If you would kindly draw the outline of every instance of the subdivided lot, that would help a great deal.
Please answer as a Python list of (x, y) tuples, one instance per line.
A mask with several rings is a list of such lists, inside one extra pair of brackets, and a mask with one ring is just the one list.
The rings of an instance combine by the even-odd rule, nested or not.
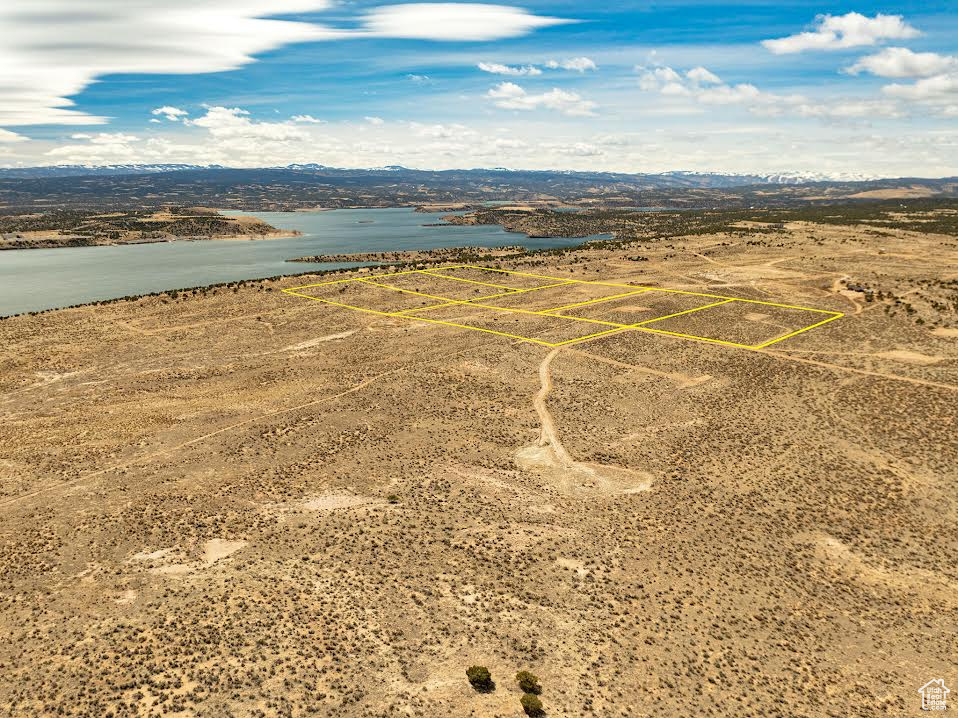
[(424, 272), (410, 272), (384, 276), (371, 277), (361, 281), (374, 286), (388, 287), (398, 292), (414, 292), (444, 299), (471, 301), (496, 297), (516, 291), (508, 288), (499, 288), (473, 282), (439, 276)]
[(587, 340), (628, 331), (669, 335), (748, 348), (760, 348), (836, 319), (841, 313), (761, 301), (732, 298), (714, 294), (643, 287), (621, 283), (565, 280), (546, 275), (519, 274), (476, 267), (457, 267), (438, 270), (402, 272), (306, 285), (284, 291), (332, 306), (378, 314), (400, 315), (409, 319), (480, 331), (551, 346)]
[(507, 308), (518, 308), (534, 311), (556, 311), (575, 305), (588, 305), (593, 303), (607, 301), (624, 294), (632, 294), (646, 291), (642, 288), (604, 284), (579, 283), (566, 283), (555, 286), (548, 286), (544, 288), (527, 291), (516, 292), (494, 299), (483, 301), (488, 305)]
[[(553, 284), (567, 279), (524, 273), (516, 273), (488, 268), (474, 267), (452, 267), (432, 270), (428, 270), (430, 274), (453, 277), (505, 288), (526, 289), (540, 287)], [(573, 277), (569, 277), (570, 282)]]
[(521, 311), (504, 311), (462, 304), (453, 304), (436, 308), (411, 312), (405, 315), (411, 318), (502, 335), (546, 345), (575, 341), (610, 331), (618, 331), (617, 327), (603, 323), (575, 320)]
[(577, 317), (631, 325), (691, 310), (697, 310), (715, 303), (725, 301), (722, 297), (701, 294), (685, 293), (651, 289), (637, 294), (582, 306), (559, 310), (556, 313), (562, 316)]
[(802, 308), (788, 307), (742, 300), (733, 300), (703, 309), (661, 319), (656, 319), (643, 323), (642, 329), (676, 334), (686, 337), (705, 339), (753, 347), (757, 347), (811, 327), (818, 323), (835, 319), (842, 315), (836, 313)]
[(401, 292), (369, 283), (355, 280), (345, 280), (336, 282), (305, 286), (287, 290), (290, 294), (349, 309), (386, 314), (416, 309), (437, 304), (437, 300), (427, 297), (414, 294)]

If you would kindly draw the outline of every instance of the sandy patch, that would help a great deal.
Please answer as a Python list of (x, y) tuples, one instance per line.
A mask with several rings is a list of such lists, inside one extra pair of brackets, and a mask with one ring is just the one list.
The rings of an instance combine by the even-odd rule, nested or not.
[(761, 313), (755, 312), (750, 312), (745, 314), (745, 319), (751, 321), (760, 322), (765, 320), (769, 318), (769, 315)]
[(305, 350), (326, 342), (342, 340), (356, 333), (359, 329), (355, 329), (324, 336), (308, 340), (299, 344), (284, 347), (281, 351), (298, 351)]
[(556, 564), (562, 568), (574, 571), (581, 578), (586, 576), (589, 572), (582, 561), (561, 557), (556, 559)]
[(138, 595), (135, 590), (130, 589), (123, 592), (113, 599), (116, 604), (121, 605), (128, 605), (134, 603)]
[(913, 600), (929, 600), (942, 603), (949, 607), (958, 605), (958, 587), (944, 577), (934, 572), (913, 567), (893, 569), (872, 564), (837, 538), (823, 533), (815, 533), (810, 537), (814, 541), (816, 556), (828, 569), (846, 579), (874, 589), (889, 590), (906, 595)]
[(875, 356), (898, 362), (921, 365), (932, 365), (940, 363), (943, 359), (940, 357), (927, 355), (912, 351), (904, 350), (893, 350), (876, 354)]
[(212, 564), (221, 559), (229, 556), (243, 548), (249, 543), (247, 541), (241, 540), (211, 539), (204, 544), (203, 555), (203, 560), (207, 565)]
[(950, 328), (940, 327), (935, 329), (931, 332), (934, 336), (949, 338), (958, 338), (958, 328)]
[(152, 552), (146, 551), (141, 551), (133, 555), (130, 560), (135, 561), (150, 561), (161, 560), (165, 558), (174, 551), (174, 548), (164, 548)]
[(135, 554), (130, 558), (129, 562), (140, 562), (150, 564), (149, 571), (154, 574), (176, 576), (186, 575), (213, 565), (219, 560), (227, 558), (246, 546), (248, 542), (244, 540), (217, 539), (207, 540), (202, 546), (202, 552), (200, 560), (188, 560), (188, 555), (180, 547), (172, 547), (151, 551), (141, 551)]

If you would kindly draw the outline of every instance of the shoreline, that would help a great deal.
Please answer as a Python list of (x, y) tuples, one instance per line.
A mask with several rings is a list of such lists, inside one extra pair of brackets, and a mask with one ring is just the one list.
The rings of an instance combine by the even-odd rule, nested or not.
[(299, 230), (281, 230), (274, 233), (260, 234), (242, 234), (198, 236), (172, 236), (160, 238), (137, 239), (128, 241), (116, 240), (98, 240), (91, 237), (71, 237), (62, 241), (52, 238), (46, 238), (15, 240), (0, 240), (0, 252), (39, 249), (72, 249), (82, 247), (105, 247), (134, 246), (191, 241), (256, 241), (293, 238), (304, 236)]
[(249, 285), (278, 281), (292, 277), (314, 276), (318, 277), (336, 273), (357, 271), (373, 265), (369, 264), (350, 268), (323, 269), (264, 277), (237, 280), (185, 287), (172, 288), (139, 294), (127, 295), (120, 297), (87, 301), (76, 304), (11, 314), (0, 314), (0, 321), (20, 318), (61, 311), (126, 302), (136, 301), (148, 298), (199, 292), (222, 288), (236, 288)]

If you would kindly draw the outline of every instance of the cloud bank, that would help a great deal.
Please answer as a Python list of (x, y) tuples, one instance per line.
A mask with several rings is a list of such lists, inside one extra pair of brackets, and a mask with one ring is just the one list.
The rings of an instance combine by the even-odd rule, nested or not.
[[(534, 30), (571, 21), (536, 15), (516, 7), (473, 3), (411, 3), (374, 8), (357, 19), (358, 28), (340, 29), (303, 21), (264, 19), (269, 16), (290, 15), (327, 10), (332, 0), (177, 0), (151, 1), (83, 0), (6, 0), (0, 4), (0, 28), (4, 28), (0, 52), (0, 127), (42, 124), (77, 125), (106, 124), (108, 118), (79, 111), (71, 98), (102, 77), (115, 74), (198, 74), (234, 70), (254, 61), (255, 55), (292, 43), (367, 37), (381, 37), (446, 41), (485, 41), (519, 36)], [(158, 114), (168, 120), (177, 115)]]

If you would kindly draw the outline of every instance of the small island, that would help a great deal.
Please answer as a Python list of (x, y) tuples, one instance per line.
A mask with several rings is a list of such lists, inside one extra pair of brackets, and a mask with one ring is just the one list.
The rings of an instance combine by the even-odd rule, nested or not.
[(225, 216), (213, 209), (198, 207), (165, 207), (156, 209), (107, 212), (76, 210), (59, 210), (46, 212), (0, 216), (0, 250), (154, 243), (185, 240), (268, 239), (301, 236), (300, 232), (293, 230), (280, 230), (255, 217), (247, 216)]

